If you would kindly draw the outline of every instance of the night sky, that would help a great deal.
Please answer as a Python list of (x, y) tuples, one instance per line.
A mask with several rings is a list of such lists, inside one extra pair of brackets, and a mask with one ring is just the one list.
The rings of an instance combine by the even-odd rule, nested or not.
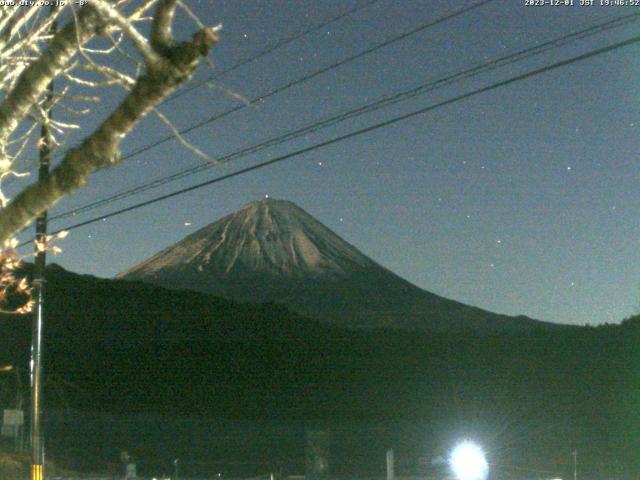
[[(427, 291), (492, 311), (572, 324), (615, 323), (638, 311), (640, 300), (638, 161), (640, 122), (640, 47), (635, 44), (488, 92), (260, 170), (73, 231), (62, 244), (63, 254), (52, 260), (73, 271), (109, 278), (209, 223), (265, 195), (293, 201), (373, 259)], [(186, 138), (212, 157), (219, 157), (322, 118), (616, 17), (640, 11), (639, 7), (593, 6), (526, 6), (524, 0), (497, 0), (427, 29), (196, 130)], [(160, 108), (182, 129), (242, 103), (237, 96), (253, 99), (293, 80), (473, 3), (459, 0), (437, 1), (379, 0), (358, 11), (172, 101)], [(407, 100), (394, 105), (89, 212), (51, 222), (54, 230), (299, 149), (567, 58), (635, 36), (640, 30), (639, 21)], [(224, 24), (220, 44), (212, 51), (213, 71), (204, 64), (196, 78), (205, 79), (279, 42), (367, 1), (292, 0), (192, 1), (187, 2), (205, 24)], [(51, 216), (204, 162), (174, 140), (127, 160), (122, 166), (93, 175), (88, 188), (54, 207)], [(151, 116), (123, 143), (124, 154), (166, 136), (170, 132)], [(175, 33), (186, 37), (197, 28), (182, 15)], [(103, 115), (122, 96), (114, 96), (95, 110)], [(98, 118), (90, 117), (85, 125), (94, 125)]]

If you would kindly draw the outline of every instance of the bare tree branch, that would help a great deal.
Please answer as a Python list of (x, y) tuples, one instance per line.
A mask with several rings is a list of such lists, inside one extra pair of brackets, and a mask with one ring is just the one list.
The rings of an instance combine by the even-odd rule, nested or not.
[(173, 19), (178, 0), (161, 0), (161, 1), (156, 10), (152, 24), (151, 35), (151, 43), (156, 51), (160, 51), (164, 48), (170, 47), (173, 41), (172, 28)]
[(50, 83), (64, 68), (79, 48), (78, 40), (83, 43), (89, 40), (96, 32), (102, 21), (100, 15), (88, 4), (80, 9), (78, 16), (78, 22), (69, 22), (65, 28), (54, 37), (46, 51), (23, 71), (15, 85), (0, 105), (0, 145), (5, 144), (22, 119), (26, 116)]
[(169, 118), (156, 108), (155, 107), (154, 112), (160, 119), (171, 131), (177, 140), (186, 148), (191, 151), (198, 156), (211, 163), (215, 165), (219, 165), (219, 162), (206, 154), (201, 150), (189, 142), (171, 122)]
[[(86, 185), (89, 175), (97, 170), (112, 166), (120, 162), (119, 144), (122, 140), (142, 118), (178, 87), (190, 79), (200, 60), (206, 57), (210, 49), (218, 41), (215, 28), (207, 28), (199, 30), (190, 42), (177, 43), (172, 39), (170, 25), (177, 1), (173, 0), (162, 0), (154, 15), (153, 38), (152, 45), (159, 58), (146, 65), (146, 73), (137, 79), (131, 90), (122, 102), (94, 132), (83, 141), (81, 145), (68, 151), (61, 162), (51, 173), (47, 180), (38, 182), (26, 188), (0, 212), (0, 242), (4, 241), (61, 198)], [(45, 55), (54, 56), (56, 52), (64, 58), (51, 59), (31, 74), (34, 81), (41, 82), (60, 72), (78, 46), (75, 40), (76, 29), (68, 27), (54, 39)], [(79, 13), (78, 32), (83, 40), (88, 39), (101, 21), (88, 10)], [(0, 108), (0, 143), (15, 129), (16, 118), (6, 113), (2, 116), (3, 104)], [(13, 99), (14, 105), (20, 100), (24, 116), (34, 102), (37, 88), (30, 85), (22, 87), (28, 91)], [(79, 18), (82, 13), (87, 17)]]
[(148, 66), (159, 64), (161, 60), (156, 51), (151, 46), (147, 40), (135, 27), (135, 26), (107, 1), (103, 0), (92, 0), (92, 6), (98, 10), (105, 20), (108, 23), (117, 25), (132, 42), (141, 54)]

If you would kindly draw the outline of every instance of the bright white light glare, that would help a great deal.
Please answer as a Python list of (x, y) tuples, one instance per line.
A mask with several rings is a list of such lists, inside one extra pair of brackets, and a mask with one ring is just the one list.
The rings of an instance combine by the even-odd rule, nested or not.
[(456, 446), (451, 455), (449, 462), (451, 468), (456, 477), (460, 480), (485, 480), (488, 475), (488, 465), (483, 452), (479, 446), (469, 441), (464, 441)]

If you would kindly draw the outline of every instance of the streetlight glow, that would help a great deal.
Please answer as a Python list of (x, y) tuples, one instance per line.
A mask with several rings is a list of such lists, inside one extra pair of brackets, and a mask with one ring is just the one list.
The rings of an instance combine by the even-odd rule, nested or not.
[(460, 480), (485, 480), (488, 475), (488, 465), (484, 453), (480, 447), (471, 441), (464, 441), (456, 446), (451, 455), (449, 462), (451, 468), (456, 477)]

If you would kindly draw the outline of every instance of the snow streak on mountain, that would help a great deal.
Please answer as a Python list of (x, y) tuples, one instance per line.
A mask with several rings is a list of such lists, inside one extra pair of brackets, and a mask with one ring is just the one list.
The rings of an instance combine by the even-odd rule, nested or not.
[(523, 317), (509, 317), (492, 313), (443, 298), (418, 288), (376, 263), (293, 203), (274, 199), (265, 199), (249, 204), (240, 210), (209, 225), (120, 275), (122, 279), (144, 281), (175, 289), (186, 289), (209, 293), (241, 301), (282, 303), (301, 313), (344, 326), (361, 328), (388, 327), (418, 330), (458, 331), (463, 330), (485, 331), (530, 329), (549, 325)]
[(180, 270), (185, 276), (189, 271), (200, 281), (213, 275), (225, 277), (229, 276), (261, 274), (293, 278), (318, 275), (345, 275), (355, 270), (376, 266), (372, 261), (293, 203), (280, 200), (265, 199), (248, 205), (235, 213), (205, 227), (132, 269), (122, 275), (128, 277), (145, 277), (161, 276), (174, 270)]

